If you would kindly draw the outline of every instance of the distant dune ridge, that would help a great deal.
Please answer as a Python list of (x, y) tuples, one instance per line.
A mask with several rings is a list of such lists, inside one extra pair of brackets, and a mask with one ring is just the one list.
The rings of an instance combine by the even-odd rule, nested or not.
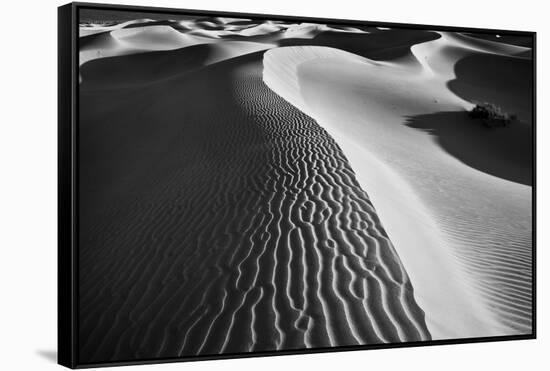
[[(513, 43), (454, 33), (209, 17), (161, 19), (144, 14), (115, 20), (94, 13), (94, 20), (83, 21), (80, 33), (80, 199), (79, 322), (81, 362), (89, 362), (326, 347), (530, 333), (531, 329), (531, 177), (531, 70), (529, 44), (515, 38)], [(488, 129), (465, 114), (478, 101), (491, 101), (519, 118), (510, 128)]]

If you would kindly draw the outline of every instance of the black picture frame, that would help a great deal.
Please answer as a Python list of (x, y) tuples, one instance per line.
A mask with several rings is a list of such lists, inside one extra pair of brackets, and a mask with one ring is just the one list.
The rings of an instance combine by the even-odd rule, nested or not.
[[(75, 2), (58, 7), (58, 363), (69, 368), (80, 368), (190, 361), (330, 352), (439, 345), (535, 339), (536, 333), (536, 179), (536, 32), (398, 23), (262, 14), (165, 8)], [(78, 185), (79, 153), (78, 143), (79, 127), (78, 119), (79, 99), (78, 79), (79, 73), (78, 51), (79, 37), (78, 11), (82, 9), (177, 14), (193, 16), (209, 16), (243, 18), (280, 21), (292, 21), (380, 27), (402, 28), (424, 30), (467, 32), (483, 34), (500, 34), (514, 36), (527, 36), (533, 38), (532, 58), (533, 70), (532, 109), (533, 122), (532, 157), (533, 165), (532, 196), (532, 333), (523, 335), (497, 336), (367, 345), (260, 352), (223, 354), (173, 358), (128, 360), (112, 362), (80, 363), (78, 355), (79, 346), (78, 331), (79, 308), (78, 304), (79, 290), (78, 274), (79, 270), (78, 245), (79, 222), (78, 218), (79, 200)]]

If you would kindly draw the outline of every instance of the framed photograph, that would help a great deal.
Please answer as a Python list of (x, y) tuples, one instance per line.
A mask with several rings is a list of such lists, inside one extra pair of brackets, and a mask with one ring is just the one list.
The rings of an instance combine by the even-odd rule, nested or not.
[(535, 36), (534, 32), (484, 29), (80, 3), (59, 7), (59, 363), (71, 368), (289, 354), (535, 338)]

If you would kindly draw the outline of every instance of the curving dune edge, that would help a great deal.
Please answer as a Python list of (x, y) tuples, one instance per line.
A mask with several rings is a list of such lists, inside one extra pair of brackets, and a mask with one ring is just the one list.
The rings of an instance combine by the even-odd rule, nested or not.
[[(279, 95), (319, 122), (339, 143), (350, 162), (362, 187), (368, 191), (411, 278), (419, 304), (425, 310), (428, 326), (434, 338), (470, 337), (530, 332), (530, 276), (526, 274), (531, 260), (524, 260), (530, 249), (530, 188), (482, 173), (444, 152), (431, 136), (404, 125), (404, 118), (425, 115), (441, 111), (458, 112), (460, 125), (468, 125), (466, 114), (459, 113), (473, 105), (449, 89), (446, 84), (455, 78), (453, 67), (458, 61), (472, 54), (486, 53), (509, 58), (522, 53), (525, 48), (500, 45), (442, 33), (439, 39), (415, 45), (411, 49), (413, 57), (395, 61), (375, 61), (333, 48), (309, 46), (279, 48), (267, 51), (264, 56), (264, 82)], [(495, 220), (491, 230), (481, 229), (476, 220)], [(455, 190), (456, 194), (436, 193), (441, 181), (445, 182), (448, 191)], [(515, 129), (507, 134), (510, 139), (516, 134), (524, 135), (524, 131)], [(480, 205), (502, 205), (497, 209), (487, 207), (480, 212)], [(488, 234), (499, 234), (500, 238), (490, 241)], [(525, 223), (517, 226), (517, 220)]]

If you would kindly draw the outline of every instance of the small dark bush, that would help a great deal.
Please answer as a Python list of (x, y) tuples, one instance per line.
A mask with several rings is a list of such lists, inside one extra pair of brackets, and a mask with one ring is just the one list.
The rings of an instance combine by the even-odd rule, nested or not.
[(516, 115), (510, 115), (502, 111), (500, 107), (490, 103), (484, 103), (478, 104), (469, 112), (469, 117), (473, 119), (481, 119), (483, 123), (486, 127), (492, 128), (497, 127), (505, 127), (509, 125), (517, 119)]

